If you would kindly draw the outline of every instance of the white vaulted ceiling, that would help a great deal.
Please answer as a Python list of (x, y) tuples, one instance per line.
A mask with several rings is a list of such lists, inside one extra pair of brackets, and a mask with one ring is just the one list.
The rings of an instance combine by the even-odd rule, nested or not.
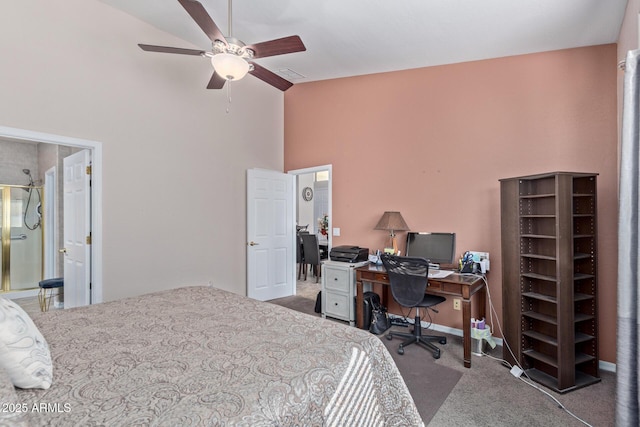
[[(232, 25), (233, 36), (248, 44), (299, 34), (308, 51), (255, 60), (261, 65), (296, 83), (432, 66), (616, 42), (628, 0), (238, 0), (233, 2)], [(176, 0), (99, 0), (185, 40), (181, 47), (210, 50), (211, 42)], [(224, 35), (228, 36), (228, 0), (200, 0)], [(290, 70), (303, 76), (297, 79), (283, 74)], [(161, 44), (158, 40), (141, 40), (136, 43)], [(141, 50), (139, 55), (150, 55)], [(201, 66), (211, 66), (204, 61)]]

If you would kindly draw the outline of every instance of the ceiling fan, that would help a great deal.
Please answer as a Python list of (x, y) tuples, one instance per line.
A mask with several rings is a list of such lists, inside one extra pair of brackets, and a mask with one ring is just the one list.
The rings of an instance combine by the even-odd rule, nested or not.
[(229, 0), (229, 36), (225, 37), (200, 2), (193, 0), (177, 0), (210, 39), (212, 43), (212, 51), (160, 46), (143, 44), (138, 44), (140, 48), (146, 51), (200, 56), (210, 58), (213, 66), (214, 72), (208, 84), (206, 89), (222, 89), (227, 81), (240, 80), (248, 73), (283, 91), (291, 87), (292, 83), (279, 76), (254, 62), (253, 59), (297, 52), (307, 50), (299, 36), (291, 36), (249, 45), (231, 36), (231, 24), (232, 0)]

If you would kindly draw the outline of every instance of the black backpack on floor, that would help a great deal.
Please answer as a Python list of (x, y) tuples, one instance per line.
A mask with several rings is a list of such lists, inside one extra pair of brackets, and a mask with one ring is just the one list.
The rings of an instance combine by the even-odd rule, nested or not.
[(321, 313), (321, 295), (322, 291), (319, 291), (317, 295), (316, 301), (315, 304), (315, 310), (314, 308), (315, 313)]

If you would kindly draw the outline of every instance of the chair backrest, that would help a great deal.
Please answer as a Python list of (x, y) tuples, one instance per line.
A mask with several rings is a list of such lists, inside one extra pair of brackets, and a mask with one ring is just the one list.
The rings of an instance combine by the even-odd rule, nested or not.
[(415, 307), (423, 300), (428, 283), (429, 261), (423, 258), (415, 257), (404, 257), (387, 254), (382, 254), (381, 259), (389, 277), (390, 286), (394, 300), (404, 307)]
[(301, 233), (300, 236), (302, 240), (303, 247), (304, 261), (307, 264), (317, 265), (320, 264), (321, 257), (319, 248), (318, 239), (315, 234), (307, 234)]
[(296, 261), (298, 263), (300, 263), (304, 261), (304, 257), (303, 244), (301, 236), (303, 234), (308, 234), (308, 231), (299, 230), (297, 233), (297, 241), (296, 256), (297, 254)]

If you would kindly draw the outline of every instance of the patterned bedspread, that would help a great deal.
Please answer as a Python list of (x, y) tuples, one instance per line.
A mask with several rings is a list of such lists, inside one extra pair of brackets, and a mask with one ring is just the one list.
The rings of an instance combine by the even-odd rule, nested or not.
[(35, 316), (33, 320), (49, 343), (54, 365), (53, 385), (47, 390), (17, 390), (20, 403), (39, 410), (28, 412), (31, 425), (84, 425), (124, 426), (137, 425), (179, 426), (194, 425), (230, 426), (419, 426), (423, 424), (406, 386), (385, 346), (371, 333), (210, 287), (187, 287), (76, 309), (52, 311)]

